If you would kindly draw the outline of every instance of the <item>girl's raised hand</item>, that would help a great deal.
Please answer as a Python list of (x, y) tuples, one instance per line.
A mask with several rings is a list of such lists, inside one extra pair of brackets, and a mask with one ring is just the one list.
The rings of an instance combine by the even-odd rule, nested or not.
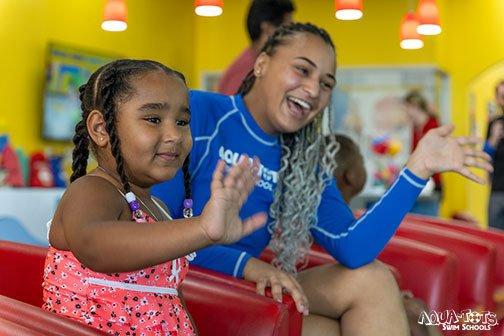
[(221, 159), (218, 163), (213, 175), (211, 186), (211, 197), (202, 212), (201, 217), (201, 222), (202, 228), (211, 242), (216, 243), (232, 243), (251, 233), (265, 224), (267, 217), (266, 212), (258, 213), (242, 221), (239, 216), (239, 211), (258, 180), (259, 161), (256, 157), (252, 160), (244, 154), (241, 158), (238, 164), (232, 167), (226, 175), (225, 172), (225, 164)]
[(410, 157), (406, 165), (416, 175), (425, 179), (436, 173), (452, 171), (450, 172), (456, 172), (463, 176), (480, 184), (484, 184), (485, 180), (471, 172), (470, 168), (474, 167), (483, 169), (489, 172), (493, 171), (490, 156), (481, 150), (481, 139), (476, 137), (454, 137), (450, 136), (454, 129), (453, 125), (445, 125), (440, 127), (430, 130), (420, 141), (417, 147)]

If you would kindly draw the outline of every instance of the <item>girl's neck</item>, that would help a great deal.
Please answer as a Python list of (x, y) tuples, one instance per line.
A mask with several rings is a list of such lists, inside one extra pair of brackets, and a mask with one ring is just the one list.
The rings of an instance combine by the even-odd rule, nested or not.
[(261, 129), (266, 133), (270, 135), (277, 135), (279, 132), (275, 130), (268, 120), (267, 116), (268, 112), (264, 97), (259, 91), (259, 90), (255, 84), (250, 90), (243, 98), (244, 103), (246, 107), (252, 116)]
[[(106, 178), (114, 184), (117, 188), (123, 192), (125, 192), (121, 179), (119, 175), (116, 170), (101, 164), (99, 164), (97, 168), (93, 173), (95, 173), (101, 176)], [(133, 193), (139, 197), (145, 198), (149, 198), (151, 194), (150, 192), (150, 188), (141, 187), (129, 181), (129, 184)]]

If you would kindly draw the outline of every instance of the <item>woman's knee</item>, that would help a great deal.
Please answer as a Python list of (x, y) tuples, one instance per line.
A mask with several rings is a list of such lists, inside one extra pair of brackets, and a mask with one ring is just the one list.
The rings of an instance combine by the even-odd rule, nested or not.
[(374, 302), (381, 302), (393, 300), (400, 303), (400, 297), (398, 288), (394, 278), (387, 266), (377, 261), (356, 269), (349, 269), (337, 264), (328, 264), (304, 271), (299, 275), (300, 282), (310, 302), (310, 313), (314, 313), (337, 318), (341, 317), (344, 312), (362, 303), (373, 301)]
[(367, 288), (371, 289), (378, 288), (383, 291), (386, 287), (397, 288), (397, 283), (390, 269), (383, 263), (377, 260), (373, 261), (373, 262), (356, 269), (352, 269), (344, 268), (343, 275), (346, 283), (360, 290), (363, 290)]

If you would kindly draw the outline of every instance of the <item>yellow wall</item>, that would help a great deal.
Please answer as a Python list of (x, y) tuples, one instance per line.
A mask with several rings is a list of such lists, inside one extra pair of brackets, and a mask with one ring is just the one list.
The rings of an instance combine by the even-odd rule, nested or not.
[[(194, 53), (192, 39), (194, 29), (191, 1), (163, 0), (129, 1), (129, 27), (126, 32), (117, 33), (105, 32), (100, 27), (105, 1), (99, 0), (0, 0), (0, 39), (1, 43), (0, 64), (0, 94), (0, 127), (7, 128), (14, 145), (30, 151), (51, 145), (61, 149), (62, 145), (40, 141), (40, 134), (42, 97), (46, 46), (49, 40), (104, 52), (117, 54), (126, 57), (155, 59), (191, 75), (193, 71), (191, 59)], [(189, 13), (183, 17), (179, 13)]]

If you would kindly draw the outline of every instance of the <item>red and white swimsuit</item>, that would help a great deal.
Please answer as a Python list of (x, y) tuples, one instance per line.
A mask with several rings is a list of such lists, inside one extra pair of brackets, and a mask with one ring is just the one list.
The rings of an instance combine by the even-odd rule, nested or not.
[[(134, 335), (191, 336), (196, 334), (188, 315), (178, 296), (178, 290), (188, 270), (189, 262), (194, 256), (190, 255), (151, 267), (132, 272), (107, 274), (95, 272), (86, 267), (79, 262), (71, 251), (63, 251), (50, 247), (45, 262), (43, 289), (43, 308), (50, 311), (78, 321), (113, 335)], [(138, 225), (145, 225), (155, 221), (145, 213), (145, 221)], [(168, 214), (158, 205), (161, 210), (170, 218)]]

